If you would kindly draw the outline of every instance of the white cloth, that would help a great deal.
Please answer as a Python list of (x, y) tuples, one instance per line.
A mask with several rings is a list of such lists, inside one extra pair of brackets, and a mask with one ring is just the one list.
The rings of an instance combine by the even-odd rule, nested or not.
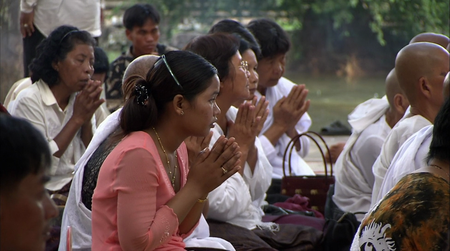
[[(353, 112), (349, 115), (349, 122), (353, 129), (352, 135), (348, 139), (344, 148), (337, 160), (335, 166), (335, 193), (332, 198), (334, 203), (344, 212), (366, 212), (370, 209), (372, 190), (374, 179), (372, 171), (372, 166), (380, 153), (382, 146), (387, 135), (391, 129), (385, 119), (385, 113), (390, 106), (385, 96), (381, 99), (371, 99), (357, 106)], [(357, 214), (358, 221), (362, 219), (363, 215)]]
[(426, 159), (431, 141), (432, 140), (433, 126), (431, 125), (423, 128), (409, 138), (400, 148), (394, 157), (382, 183), (380, 190), (376, 199), (378, 201), (382, 199), (403, 177), (423, 167), (427, 166)]
[[(252, 174), (249, 164), (245, 163), (243, 175), (236, 173), (209, 194), (209, 203), (208, 218), (230, 223), (250, 230), (260, 226), (271, 226), (271, 223), (262, 223), (262, 217), (264, 214), (261, 208), (262, 205), (266, 204), (265, 200), (266, 192), (271, 183), (272, 167), (265, 155), (258, 138), (254, 141), (258, 152), (258, 158)], [(216, 123), (213, 129), (213, 135), (209, 146), (212, 147), (219, 137), (224, 134), (222, 128)], [(234, 121), (238, 110), (235, 107), (231, 107), (226, 114), (228, 120)]]
[[(83, 156), (80, 158), (75, 167), (75, 175), (72, 182), (62, 219), (59, 250), (65, 250), (66, 242), (67, 227), (71, 225), (72, 231), (72, 240), (73, 250), (90, 250), (92, 242), (92, 233), (91, 228), (92, 224), (91, 217), (91, 211), (83, 204), (81, 194), (84, 170), (85, 166), (93, 154), (104, 140), (119, 127), (120, 115), (122, 107), (106, 118), (104, 122), (99, 126)], [(219, 238), (209, 237), (209, 227), (205, 219), (202, 214), (198, 225), (191, 235), (187, 237), (184, 241), (187, 247), (206, 247), (231, 250), (235, 250), (229, 242)]]
[(5, 98), (5, 100), (3, 104), (9, 111), (11, 109), (8, 107), (17, 97), (20, 92), (31, 85), (32, 83), (31, 78), (27, 77), (28, 78), (24, 78), (17, 81), (12, 85)]
[(425, 118), (419, 115), (412, 115), (408, 110), (405, 115), (396, 125), (388, 135), (384, 144), (383, 145), (380, 155), (374, 164), (372, 170), (374, 174), (375, 180), (374, 186), (372, 192), (372, 201), (371, 206), (375, 205), (377, 201), (379, 191), (386, 173), (390, 164), (396, 153), (406, 140), (415, 133), (421, 129), (426, 126), (431, 125), (431, 122)]
[(47, 37), (53, 30), (62, 25), (71, 25), (76, 27), (81, 30), (85, 30), (91, 33), (92, 37), (99, 37), (101, 34), (101, 9), (104, 4), (104, 0), (21, 0), (20, 5), (21, 12), (28, 13), (32, 12), (34, 9), (34, 24), (41, 33)]
[[(269, 108), (269, 114), (265, 122), (259, 138), (268, 159), (273, 167), (273, 171), (272, 178), (279, 179), (283, 178), (283, 172), (282, 168), (283, 164), (283, 156), (286, 148), (291, 138), (284, 133), (275, 146), (263, 135), (270, 127), (273, 123), (273, 108), (278, 101), (283, 97), (287, 97), (291, 90), (296, 84), (287, 79), (282, 77), (275, 86), (267, 88), (265, 95), (267, 101), (269, 101), (268, 110)], [(315, 175), (314, 172), (303, 159), (308, 153), (310, 141), (307, 137), (302, 137), (300, 140), (301, 148), (299, 152), (293, 151), (291, 159), (292, 169), (293, 175)], [(306, 112), (297, 123), (295, 127), (298, 133), (302, 133), (307, 131), (311, 125), (311, 118)], [(257, 92), (255, 94), (259, 98), (261, 97), (261, 93)], [(289, 174), (288, 170), (286, 170), (286, 174)], [(288, 166), (287, 161), (286, 163), (286, 169)]]
[[(13, 103), (9, 112), (13, 115), (24, 118), (33, 124), (43, 135), (49, 143), (50, 150), (52, 155), (59, 151), (59, 147), (53, 139), (57, 136), (72, 116), (76, 93), (72, 94), (65, 110), (61, 109), (48, 85), (41, 80), (20, 92), (17, 98)], [(51, 180), (47, 183), (45, 187), (50, 190), (54, 191), (58, 190), (71, 181), (73, 176), (74, 166), (85, 150), (85, 146), (81, 139), (81, 130), (78, 131), (67, 148), (63, 155), (59, 158), (52, 156), (52, 165), (50, 171)], [(95, 115), (92, 119), (93, 128), (95, 125)]]

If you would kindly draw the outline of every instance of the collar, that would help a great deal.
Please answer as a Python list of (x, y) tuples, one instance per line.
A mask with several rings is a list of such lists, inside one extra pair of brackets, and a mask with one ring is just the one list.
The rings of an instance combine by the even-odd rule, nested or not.
[(43, 101), (45, 105), (50, 106), (56, 104), (57, 104), (56, 98), (54, 96), (50, 88), (43, 80), (40, 80), (35, 83), (39, 89), (42, 100)]

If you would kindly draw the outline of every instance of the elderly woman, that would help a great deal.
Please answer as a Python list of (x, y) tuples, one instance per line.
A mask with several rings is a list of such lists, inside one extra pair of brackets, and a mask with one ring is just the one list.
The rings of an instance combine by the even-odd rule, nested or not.
[(51, 180), (46, 184), (46, 188), (54, 192), (67, 192), (72, 178), (74, 165), (82, 154), (92, 138), (94, 121), (93, 115), (104, 100), (99, 98), (102, 90), (100, 81), (92, 81), (94, 58), (94, 46), (95, 42), (89, 33), (70, 26), (61, 26), (54, 30), (37, 48), (37, 56), (30, 66), (33, 85), (25, 89), (19, 94), (10, 111), (12, 115), (24, 118), (33, 124), (44, 136), (48, 142), (53, 157), (50, 172)]
[[(217, 103), (222, 112), (218, 117), (213, 129), (212, 144), (225, 135), (236, 139), (242, 153), (240, 158), (243, 168), (237, 173), (232, 176), (209, 194), (209, 205), (208, 218), (221, 222), (216, 224), (210, 221), (211, 235), (223, 238), (232, 243), (236, 250), (247, 250), (259, 248), (266, 250), (279, 250), (288, 247), (292, 250), (305, 250), (313, 248), (317, 245), (322, 236), (322, 232), (309, 227), (297, 225), (279, 225), (275, 223), (262, 221), (263, 212), (260, 206), (267, 204), (264, 199), (272, 177), (272, 167), (267, 158), (257, 136), (268, 113), (267, 107), (268, 103), (262, 97), (257, 103), (256, 100), (246, 101), (250, 99), (248, 63), (243, 59), (239, 51), (239, 41), (235, 36), (224, 33), (216, 33), (199, 37), (186, 46), (186, 50), (192, 51), (202, 56), (210, 62), (217, 68), (220, 81), (220, 92), (217, 98)], [(311, 237), (306, 240), (300, 236), (306, 233)], [(216, 230), (219, 228), (225, 229), (221, 232)]]

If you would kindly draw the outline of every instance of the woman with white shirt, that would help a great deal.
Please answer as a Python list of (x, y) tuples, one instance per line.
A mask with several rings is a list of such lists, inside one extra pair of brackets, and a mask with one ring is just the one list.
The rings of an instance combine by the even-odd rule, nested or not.
[[(217, 33), (196, 38), (184, 48), (202, 56), (217, 68), (220, 81), (220, 92), (217, 98), (217, 103), (222, 112), (217, 118), (210, 144), (211, 146), (222, 135), (235, 138), (240, 147), (241, 155), (241, 163), (245, 163), (244, 168), (232, 176), (209, 194), (209, 204), (208, 219), (229, 223), (235, 227), (239, 227), (234, 234), (216, 235), (231, 242), (237, 250), (248, 250), (257, 246), (267, 250), (278, 249), (285, 245), (280, 237), (290, 235), (289, 239), (303, 232), (316, 231), (315, 229), (298, 225), (279, 225), (274, 223), (262, 221), (263, 212), (261, 206), (265, 204), (266, 191), (270, 185), (272, 177), (272, 167), (265, 154), (257, 136), (268, 113), (267, 107), (268, 103), (263, 96), (257, 103), (255, 98), (250, 97), (248, 63), (242, 57), (239, 51), (239, 41), (237, 37), (229, 34), (221, 33)], [(292, 250), (297, 250), (301, 247), (314, 246), (318, 239), (313, 239), (306, 242), (296, 243), (289, 243)], [(242, 235), (251, 236), (255, 242), (244, 245)], [(211, 236), (214, 236), (214, 223), (210, 223)], [(247, 234), (244, 230), (253, 230)], [(244, 51), (251, 48), (240, 48)], [(265, 237), (274, 236), (269, 240)]]
[(79, 30), (71, 26), (60, 26), (51, 33), (37, 48), (37, 56), (30, 66), (33, 85), (22, 91), (17, 98), (10, 111), (12, 115), (25, 118), (33, 124), (44, 136), (48, 141), (53, 158), (50, 172), (51, 180), (46, 184), (46, 188), (53, 192), (67, 192), (73, 176), (74, 165), (83, 153), (91, 140), (95, 123), (93, 115), (97, 109), (104, 101), (100, 96), (102, 90), (100, 81), (91, 80), (94, 71), (93, 67), (94, 61), (94, 49), (95, 41), (88, 32)]

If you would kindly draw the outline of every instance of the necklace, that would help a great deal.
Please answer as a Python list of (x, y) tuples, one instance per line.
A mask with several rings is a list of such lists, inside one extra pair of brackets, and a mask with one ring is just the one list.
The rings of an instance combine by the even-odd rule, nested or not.
[[(165, 156), (168, 168), (169, 173), (169, 177), (171, 180), (172, 187), (175, 189), (175, 183), (177, 164), (175, 163), (172, 173), (170, 166), (170, 162), (167, 154), (159, 136), (159, 135), (154, 127), (152, 127), (152, 128), (156, 135), (160, 146)], [(178, 161), (178, 159), (176, 151), (175, 152), (175, 156), (177, 161)]]
[(447, 171), (446, 173), (442, 167), (434, 164), (433, 164), (429, 165), (429, 166), (437, 168), (443, 171), (448, 175), (446, 176), (450, 176), (449, 172)]

